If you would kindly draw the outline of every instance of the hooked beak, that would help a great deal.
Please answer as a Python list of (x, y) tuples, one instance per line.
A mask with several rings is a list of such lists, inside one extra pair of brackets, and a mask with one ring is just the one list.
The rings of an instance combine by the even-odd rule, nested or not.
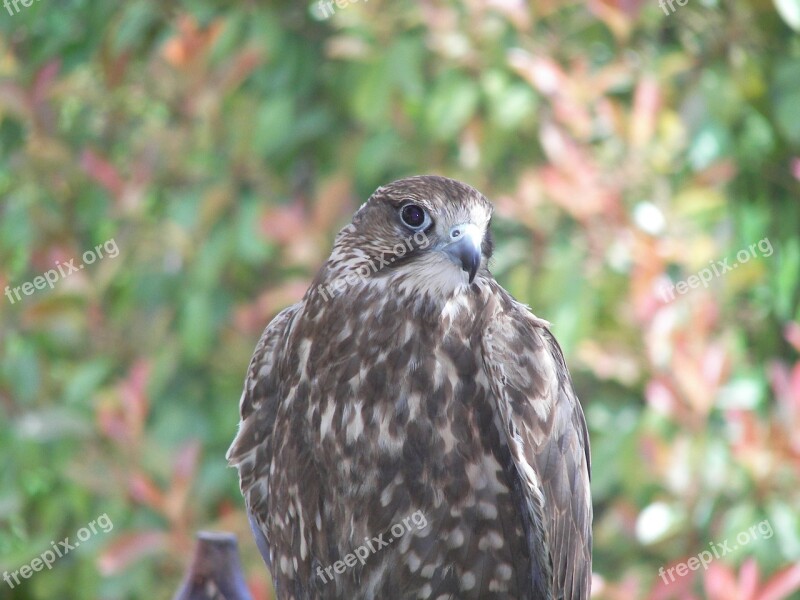
[(471, 223), (452, 226), (449, 236), (450, 240), (441, 250), (446, 254), (469, 275), (469, 284), (473, 282), (482, 259), (482, 252), (483, 232), (479, 227)]

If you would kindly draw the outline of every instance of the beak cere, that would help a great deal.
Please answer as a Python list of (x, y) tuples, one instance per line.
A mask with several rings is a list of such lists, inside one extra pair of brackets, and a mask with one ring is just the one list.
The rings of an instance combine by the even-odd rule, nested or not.
[(450, 231), (450, 242), (444, 246), (443, 251), (457, 263), (469, 275), (469, 283), (473, 282), (482, 259), (482, 252), (483, 232), (479, 227), (471, 223), (453, 226)]

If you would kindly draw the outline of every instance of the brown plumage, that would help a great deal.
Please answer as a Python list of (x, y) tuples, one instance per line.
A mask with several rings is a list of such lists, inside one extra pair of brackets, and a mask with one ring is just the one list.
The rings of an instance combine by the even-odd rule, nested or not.
[(272, 574), (278, 599), (337, 598), (588, 599), (591, 574), (591, 519), (589, 441), (585, 421), (558, 344), (543, 322), (501, 288), (486, 267), (492, 251), (489, 202), (472, 187), (439, 176), (406, 178), (378, 189), (337, 237), (334, 250), (300, 303), (283, 310), (266, 328), (251, 361), (240, 406), (241, 424), (227, 457), (237, 468), (256, 540)]

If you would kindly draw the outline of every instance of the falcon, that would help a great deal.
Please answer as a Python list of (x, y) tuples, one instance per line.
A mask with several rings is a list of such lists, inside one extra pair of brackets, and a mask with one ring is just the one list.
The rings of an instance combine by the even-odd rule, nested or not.
[(493, 246), (490, 228), (492, 205), (482, 194), (464, 183), (437, 176), (416, 176), (379, 187), (336, 238), (334, 248), (301, 301), (279, 313), (264, 330), (250, 363), (241, 399), (239, 429), (226, 457), (237, 468), (255, 541), (270, 571), (278, 600), (325, 599), (482, 599), (576, 600), (590, 597), (592, 525), (589, 440), (585, 419), (560, 348), (548, 326), (502, 288), (487, 269)]

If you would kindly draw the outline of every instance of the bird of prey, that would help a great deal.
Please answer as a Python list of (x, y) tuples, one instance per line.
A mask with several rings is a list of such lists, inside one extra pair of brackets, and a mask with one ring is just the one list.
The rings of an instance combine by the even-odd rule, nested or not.
[(486, 266), (494, 247), (489, 229), (493, 206), (480, 192), (458, 181), (436, 176), (416, 176), (379, 187), (336, 238), (332, 252), (301, 301), (279, 313), (266, 328), (251, 359), (240, 403), (240, 426), (227, 458), (237, 468), (255, 539), (271, 574), (278, 599), (483, 599), (576, 600), (589, 598), (591, 573), (590, 451), (586, 423), (560, 348), (545, 322), (498, 285)]

